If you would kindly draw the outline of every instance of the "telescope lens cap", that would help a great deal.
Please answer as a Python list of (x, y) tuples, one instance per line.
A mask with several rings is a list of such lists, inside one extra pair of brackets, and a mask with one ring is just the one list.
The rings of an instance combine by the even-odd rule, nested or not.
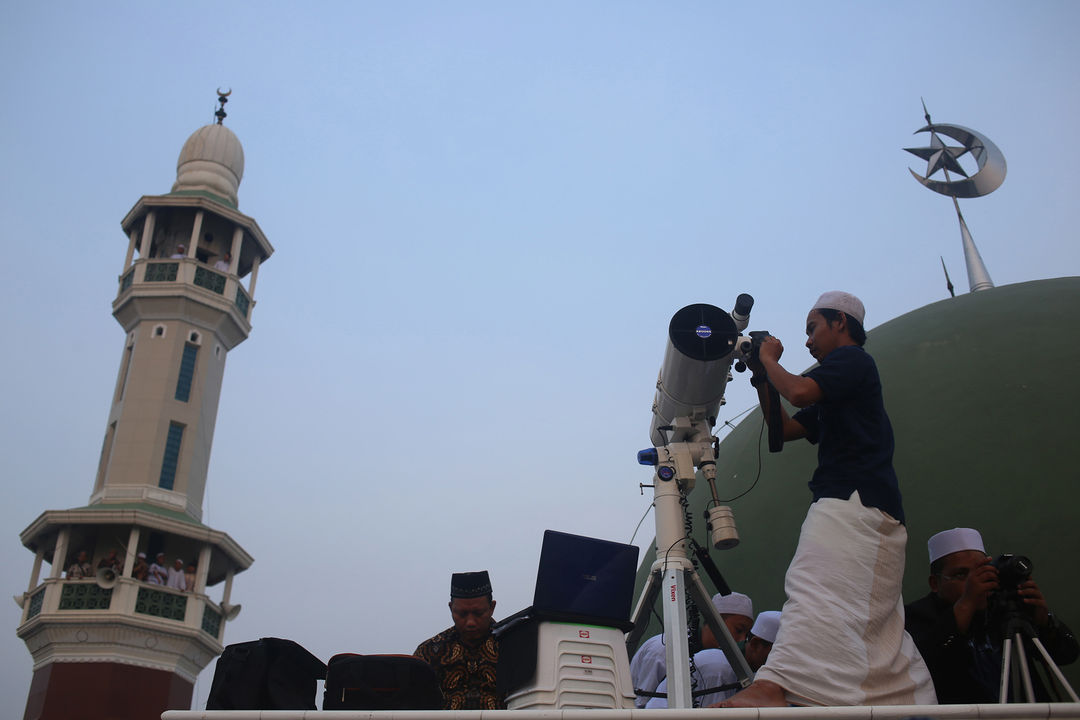
[(728, 313), (717, 307), (707, 304), (694, 304), (682, 308), (673, 316), (669, 325), (669, 338), (672, 344), (680, 353), (694, 360), (709, 361), (721, 359), (730, 353), (738, 336), (738, 331), (734, 321)]

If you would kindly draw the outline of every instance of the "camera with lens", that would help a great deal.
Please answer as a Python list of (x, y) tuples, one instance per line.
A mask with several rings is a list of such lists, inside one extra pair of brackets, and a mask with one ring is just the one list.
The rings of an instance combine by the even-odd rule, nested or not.
[(1019, 593), (1019, 586), (1030, 579), (1033, 566), (1031, 561), (1027, 556), (1005, 553), (991, 561), (991, 565), (997, 570), (999, 588), (988, 597), (988, 623), (990, 627), (996, 629), (999, 637), (1009, 637), (1008, 627), (1016, 621), (1027, 622), (1030, 614), (1029, 608), (1025, 605)]
[(1021, 584), (1031, 578), (1032, 564), (1028, 557), (1009, 553), (1000, 555), (991, 562), (992, 566), (998, 571), (998, 581), (1001, 588), (1014, 590)]

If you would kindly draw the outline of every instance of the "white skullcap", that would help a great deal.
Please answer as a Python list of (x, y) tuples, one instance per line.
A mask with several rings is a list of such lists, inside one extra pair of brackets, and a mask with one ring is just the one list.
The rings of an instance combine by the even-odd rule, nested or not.
[(781, 615), (781, 611), (763, 611), (757, 617), (751, 630), (751, 634), (764, 640), (770, 643), (775, 642), (780, 623)]
[(973, 550), (985, 553), (982, 537), (978, 531), (970, 528), (955, 528), (937, 533), (928, 539), (929, 558), (931, 563), (951, 553), (968, 550)]
[(744, 616), (750, 618), (754, 618), (752, 603), (751, 599), (746, 595), (736, 592), (732, 592), (726, 596), (720, 594), (714, 595), (712, 599), (713, 605), (720, 614), (735, 614)]
[(139, 552), (137, 556), (138, 557), (144, 559), (146, 558), (146, 554), (143, 552)]
[(845, 313), (858, 321), (860, 325), (864, 325), (865, 311), (863, 303), (855, 296), (849, 293), (840, 291), (830, 291), (822, 294), (813, 306), (812, 310), (827, 309), (836, 310)]

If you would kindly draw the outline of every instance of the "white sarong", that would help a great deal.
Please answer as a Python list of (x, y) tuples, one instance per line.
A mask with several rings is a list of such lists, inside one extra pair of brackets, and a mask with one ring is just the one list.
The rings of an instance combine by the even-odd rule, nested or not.
[(833, 706), (932, 704), (937, 702), (929, 671), (905, 628), (902, 592), (907, 534), (905, 526), (878, 509), (863, 506), (856, 491), (848, 500), (823, 498), (812, 504), (802, 527), (796, 552), (785, 577), (786, 600), (778, 636), (765, 665), (760, 668), (755, 679), (769, 680), (782, 687), (790, 704)]

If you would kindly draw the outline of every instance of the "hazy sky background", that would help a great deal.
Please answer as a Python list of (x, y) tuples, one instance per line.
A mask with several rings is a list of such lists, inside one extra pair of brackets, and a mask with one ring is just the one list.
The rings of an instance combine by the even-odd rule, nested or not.
[[(627, 542), (652, 499), (638, 492), (652, 476), (634, 458), (648, 442), (649, 413), (670, 316), (687, 303), (708, 302), (729, 310), (740, 291), (757, 298), (750, 325), (782, 337), (792, 370), (810, 365), (801, 330), (809, 304), (825, 289), (846, 289), (863, 297), (869, 328), (946, 296), (941, 255), (960, 293), (968, 290), (953, 204), (915, 183), (907, 169), (926, 165), (901, 149), (926, 144), (920, 96), (936, 120), (985, 132), (1009, 159), (1008, 178), (996, 193), (960, 205), (996, 284), (1078, 274), (1080, 5), (1074, 2), (740, 3), (702, 2), (429, 2), (300, 4), (265, 2), (6, 3), (0, 11), (0, 168), (0, 291), (6, 319), (0, 473), (8, 494), (0, 509), (8, 596), (24, 591), (34, 558), (17, 537), (43, 510), (82, 506), (90, 495), (125, 335), (110, 314), (128, 242), (118, 223), (141, 196), (169, 192), (183, 141), (213, 117), (216, 87), (232, 88), (226, 123), (242, 141), (247, 158), (239, 208), (258, 222), (277, 251), (259, 272), (251, 338), (229, 354), (210, 469), (203, 521), (232, 535), (257, 560), (233, 587), (244, 611), (226, 628), (226, 644), (270, 636), (293, 638), (324, 660), (337, 652), (406, 652), (451, 623), (446, 604), (451, 571), (489, 569), (500, 617), (528, 606), (544, 528)], [(15, 633), (20, 611), (10, 603), (0, 652), (0, 694), (21, 717), (31, 676), (31, 657)], [(754, 402), (745, 376), (735, 378), (721, 419), (734, 419)], [(196, 708), (204, 707), (214, 663), (196, 684)], [(645, 547), (653, 535), (651, 515), (635, 541)], [(801, 485), (792, 489), (793, 502), (810, 501)]]

